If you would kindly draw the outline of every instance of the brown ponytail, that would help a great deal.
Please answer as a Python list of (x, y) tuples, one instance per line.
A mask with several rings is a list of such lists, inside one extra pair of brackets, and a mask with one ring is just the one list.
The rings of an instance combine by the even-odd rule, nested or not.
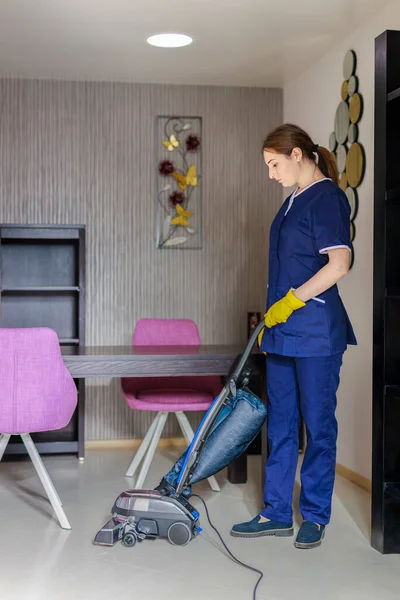
[[(305, 157), (316, 164), (324, 176), (331, 178), (334, 183), (338, 185), (338, 172), (335, 159), (333, 155), (327, 148), (315, 145), (309, 135), (298, 126), (291, 124), (284, 124), (271, 131), (264, 141), (262, 149), (271, 151), (288, 156), (290, 156), (294, 148), (300, 148)], [(316, 159), (316, 153), (318, 156), (318, 163)]]
[(323, 174), (327, 177), (331, 178), (334, 183), (338, 184), (339, 179), (338, 175), (338, 171), (335, 157), (328, 149), (324, 147), (319, 146), (317, 151), (319, 159), (318, 162), (318, 167)]

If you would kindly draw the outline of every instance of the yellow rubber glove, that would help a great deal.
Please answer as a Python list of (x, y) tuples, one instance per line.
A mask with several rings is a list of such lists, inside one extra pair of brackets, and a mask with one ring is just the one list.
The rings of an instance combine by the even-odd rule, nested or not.
[(265, 323), (268, 328), (274, 327), (277, 323), (285, 323), (294, 311), (305, 306), (305, 303), (299, 299), (294, 295), (292, 289), (283, 298), (272, 305), (264, 316)]

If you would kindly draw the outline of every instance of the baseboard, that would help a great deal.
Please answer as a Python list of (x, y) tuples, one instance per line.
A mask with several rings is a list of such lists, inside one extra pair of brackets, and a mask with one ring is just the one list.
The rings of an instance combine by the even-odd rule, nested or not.
[(336, 465), (336, 473), (340, 475), (355, 484), (369, 492), (371, 492), (372, 486), (371, 480), (338, 463)]
[[(85, 450), (112, 449), (137, 449), (140, 445), (143, 439), (115, 439), (111, 440), (89, 440), (85, 441)], [(177, 437), (175, 438), (162, 438), (159, 440), (158, 447), (162, 448), (181, 449), (186, 449), (187, 444), (184, 438)]]

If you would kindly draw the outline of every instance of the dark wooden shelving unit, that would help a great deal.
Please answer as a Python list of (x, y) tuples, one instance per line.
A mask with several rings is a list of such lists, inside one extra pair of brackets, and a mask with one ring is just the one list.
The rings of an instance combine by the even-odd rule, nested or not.
[(372, 502), (372, 546), (382, 553), (400, 553), (400, 437), (399, 433), (400, 417), (400, 170), (398, 160), (398, 148), (400, 141), (400, 31), (385, 31), (375, 41), (375, 147), (374, 184), (374, 251), (373, 300), (373, 417)]
[[(46, 326), (55, 330), (62, 346), (77, 346), (85, 344), (85, 226), (33, 225), (14, 225), (2, 224), (0, 228), (0, 327), (33, 327)], [(79, 397), (78, 406), (69, 424), (61, 430), (37, 433), (32, 436), (40, 453), (76, 453), (80, 458), (84, 458), (84, 429), (85, 379), (75, 379)], [(6, 451), (8, 455), (27, 454), (24, 445), (19, 442), (19, 438), (12, 437)]]

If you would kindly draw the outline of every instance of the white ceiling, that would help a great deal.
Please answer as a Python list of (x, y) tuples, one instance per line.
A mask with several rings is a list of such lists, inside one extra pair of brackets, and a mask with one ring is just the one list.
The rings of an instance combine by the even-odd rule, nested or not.
[[(335, 44), (388, 2), (384, 0), (0, 0), (0, 76), (86, 80), (96, 80), (254, 86), (281, 86), (285, 80), (304, 70)], [(183, 32), (193, 36), (195, 41), (191, 46), (179, 49), (161, 49), (149, 46), (145, 41), (147, 36), (162, 31)]]

